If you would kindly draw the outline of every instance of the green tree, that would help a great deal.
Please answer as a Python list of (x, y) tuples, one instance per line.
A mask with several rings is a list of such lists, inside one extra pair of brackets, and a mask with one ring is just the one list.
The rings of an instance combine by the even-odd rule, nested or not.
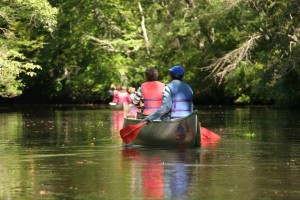
[(139, 51), (143, 39), (140, 37), (138, 28), (135, 23), (136, 18), (131, 11), (132, 2), (114, 1), (89, 1), (81, 0), (64, 2), (53, 0), (50, 2), (59, 9), (57, 30), (53, 33), (54, 37), (46, 36), (46, 40), (47, 44), (39, 56), (40, 65), (44, 67), (38, 74), (34, 82), (30, 81), (31, 89), (40, 90), (40, 95), (47, 96), (52, 101), (61, 101), (63, 98), (70, 102), (76, 102), (87, 103), (103, 101), (108, 98), (107, 90), (111, 83), (120, 83), (128, 85), (135, 81), (129, 81), (129, 76), (128, 71), (137, 69), (135, 59), (135, 53)]
[[(168, 70), (172, 65), (181, 64), (188, 70), (184, 80), (191, 84), (194, 90), (196, 103), (226, 102), (243, 103), (271, 103), (294, 104), (299, 101), (300, 96), (298, 83), (300, 79), (299, 58), (299, 21), (299, 2), (286, 0), (201, 0), (197, 1), (189, 0), (134, 0), (130, 1), (114, 0), (103, 1), (99, 0), (91, 1), (80, 0), (68, 1), (51, 0), (50, 3), (59, 10), (57, 27), (52, 35), (35, 28), (29, 29), (24, 20), (18, 20), (13, 31), (17, 30), (20, 38), (27, 41), (36, 41), (27, 46), (26, 53), (24, 49), (24, 43), (17, 46), (20, 52), (33, 63), (42, 66), (35, 78), (25, 79), (29, 88), (27, 92), (39, 91), (38, 96), (45, 96), (51, 101), (60, 101), (65, 98), (69, 102), (104, 102), (108, 101), (107, 89), (111, 83), (138, 86), (145, 80), (143, 74), (146, 67), (150, 65), (156, 66), (160, 72), (160, 77), (164, 82), (168, 81), (167, 76)], [(3, 24), (9, 25), (8, 21), (2, 16)]]
[[(297, 1), (263, 1), (257, 0), (237, 1), (230, 13), (225, 13), (224, 20), (219, 21), (224, 25), (230, 27), (227, 32), (221, 29), (215, 29), (224, 36), (218, 38), (227, 41), (231, 37), (235, 45), (220, 55), (216, 55), (217, 59), (206, 68), (211, 72), (212, 77), (216, 78), (220, 84), (226, 84), (227, 95), (234, 97), (236, 102), (245, 103), (249, 103), (259, 99), (263, 102), (267, 102), (274, 101), (280, 104), (295, 104), (300, 100), (299, 91), (299, 87), (290, 87), (292, 81), (299, 82), (299, 70), (300, 72), (299, 61), (300, 46), (299, 39), (300, 35), (299, 28), (300, 23), (299, 12), (300, 3)], [(238, 92), (237, 88), (244, 88)], [(258, 87), (263, 89), (256, 90)], [(231, 22), (235, 22), (233, 26)], [(247, 82), (247, 86), (243, 84)], [(237, 86), (234, 89), (233, 85)]]
[(22, 79), (22, 75), (32, 76), (36, 75), (35, 70), (41, 68), (34, 59), (26, 56), (27, 53), (36, 50), (42, 46), (40, 38), (30, 38), (29, 29), (33, 28), (37, 28), (41, 27), (52, 33), (56, 25), (56, 16), (57, 10), (50, 5), (47, 0), (2, 0), (0, 3), (0, 96), (5, 97), (12, 97), (20, 95), (25, 85)]

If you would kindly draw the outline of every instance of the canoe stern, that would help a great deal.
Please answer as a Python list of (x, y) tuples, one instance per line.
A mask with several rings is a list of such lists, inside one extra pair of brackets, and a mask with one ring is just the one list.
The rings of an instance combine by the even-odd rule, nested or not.
[[(171, 146), (176, 147), (180, 146), (185, 147), (194, 147), (200, 145), (199, 137), (200, 139), (199, 125), (197, 115), (197, 111), (194, 111), (192, 114), (184, 118), (168, 121), (154, 121), (143, 127), (136, 138), (133, 142), (134, 144), (138, 144), (156, 146)], [(124, 127), (130, 124), (137, 124), (143, 120), (131, 119), (125, 119), (124, 123)]]

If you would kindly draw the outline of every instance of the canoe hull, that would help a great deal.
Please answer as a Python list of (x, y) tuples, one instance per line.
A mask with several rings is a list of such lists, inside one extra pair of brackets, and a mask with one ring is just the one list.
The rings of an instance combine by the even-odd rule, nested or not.
[(109, 103), (109, 106), (111, 110), (123, 110), (123, 104)]
[[(200, 125), (198, 121), (197, 115), (197, 111), (194, 111), (192, 114), (184, 118), (174, 120), (170, 121), (154, 121), (143, 127), (136, 138), (132, 143), (140, 145), (161, 146), (165, 147), (169, 146), (174, 147), (196, 147), (200, 146)], [(131, 124), (136, 124), (141, 122), (141, 119), (137, 119), (125, 118), (124, 121), (124, 127)]]

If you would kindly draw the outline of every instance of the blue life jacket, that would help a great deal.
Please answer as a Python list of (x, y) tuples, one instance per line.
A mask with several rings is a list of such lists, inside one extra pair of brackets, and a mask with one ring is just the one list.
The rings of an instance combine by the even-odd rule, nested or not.
[(193, 92), (189, 85), (179, 80), (174, 80), (166, 86), (170, 88), (172, 96), (172, 105), (170, 115), (171, 118), (179, 118), (184, 117), (190, 114), (193, 110), (193, 102), (192, 104), (193, 96)]

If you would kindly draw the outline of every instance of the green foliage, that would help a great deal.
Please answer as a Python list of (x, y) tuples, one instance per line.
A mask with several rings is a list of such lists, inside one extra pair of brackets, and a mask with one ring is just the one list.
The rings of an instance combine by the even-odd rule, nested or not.
[(56, 24), (55, 15), (56, 17), (57, 10), (51, 7), (49, 3), (45, 0), (4, 0), (0, 2), (0, 96), (5, 97), (12, 97), (20, 95), (25, 86), (22, 80), (22, 76), (27, 76), (32, 77), (36, 75), (36, 70), (41, 68), (39, 65), (35, 64), (35, 60), (30, 58), (26, 54), (27, 52), (35, 50), (43, 46), (38, 42), (37, 42), (29, 36), (27, 31), (29, 22), (34, 26), (38, 26), (38, 24), (42, 24), (44, 28), (51, 32), (53, 31)]
[[(299, 75), (299, 57), (299, 39), (299, 25), (300, 19), (298, 14), (299, 2), (295, 1), (260, 1), (252, 0), (250, 1), (235, 1), (237, 4), (232, 8), (230, 13), (223, 12), (223, 16), (224, 20), (215, 21), (215, 17), (209, 20), (209, 24), (215, 28), (215, 33), (216, 39), (212, 46), (218, 50), (212, 50), (212, 56), (220, 57), (224, 56), (222, 61), (226, 65), (217, 65), (222, 68), (216, 68), (211, 73), (216, 77), (226, 74), (225, 91), (227, 96), (236, 102), (243, 103), (267, 103), (274, 102), (287, 105), (291, 105), (299, 96), (298, 87), (292, 92), (287, 88), (289, 80), (293, 80), (297, 82)], [(262, 36), (250, 50), (242, 49), (236, 54), (232, 53), (241, 44), (246, 44), (248, 35), (258, 35)], [(235, 59), (228, 60), (230, 56)], [(247, 51), (243, 55), (243, 50)], [(227, 58), (223, 55), (227, 54)]]
[(267, 88), (265, 87), (262, 79), (262, 75), (266, 73), (266, 68), (261, 64), (258, 63), (254, 64), (243, 62), (238, 68), (227, 77), (226, 82), (225, 90), (227, 95), (230, 99), (233, 99), (235, 103), (240, 103), (244, 104), (253, 103), (269, 103), (270, 99), (264, 94), (267, 92)]
[[(157, 0), (149, 1), (143, 0), (123, 1), (119, 0), (95, 1), (76, 0), (72, 1), (49, 0), (50, 4), (44, 0), (3, 0), (0, 4), (1, 46), (5, 51), (12, 50), (18, 53), (16, 57), (10, 56), (6, 60), (23, 63), (23, 72), (21, 69), (9, 79), (16, 80), (15, 89), (21, 91), (26, 84), (29, 93), (33, 91), (39, 91), (51, 101), (59, 101), (66, 98), (68, 102), (109, 102), (107, 91), (112, 83), (138, 87), (144, 80), (144, 71), (149, 66), (156, 66), (160, 73), (160, 80), (168, 82), (168, 69), (177, 63), (183, 65), (187, 72), (184, 80), (193, 86), (196, 102), (231, 102), (240, 104), (263, 103), (295, 104), (300, 98), (299, 87), (292, 87), (292, 83), (298, 83), (300, 78), (299, 56), (300, 50), (299, 9), (300, 5), (299, 1), (252, 0), (184, 1), (180, 0), (166, 1)], [(34, 79), (25, 77), (26, 72), (29, 76), (38, 73)], [(11, 91), (9, 96), (21, 94)], [(42, 66), (41, 70), (36, 70), (38, 66)], [(3, 87), (2, 91), (9, 91)]]
[(24, 55), (13, 49), (7, 50), (9, 49), (4, 49), (2, 45), (2, 51), (0, 57), (0, 96), (7, 97), (13, 97), (21, 94), (24, 87), (25, 86), (19, 78), (20, 74), (24, 74), (32, 77), (36, 75), (36, 74), (33, 69), (40, 69), (40, 66), (32, 64), (33, 63), (26, 62), (26, 59)]

